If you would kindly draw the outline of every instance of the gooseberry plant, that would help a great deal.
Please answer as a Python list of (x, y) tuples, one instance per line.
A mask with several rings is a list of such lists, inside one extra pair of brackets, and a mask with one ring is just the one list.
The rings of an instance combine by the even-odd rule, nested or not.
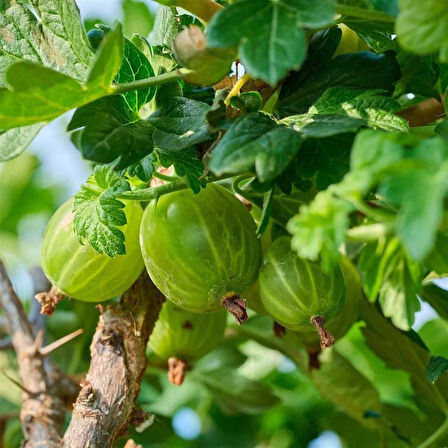
[[(43, 240), (42, 267), (54, 286), (53, 294), (96, 303), (123, 294), (145, 269), (166, 299), (148, 348), (170, 367), (170, 379), (180, 385), (186, 369), (233, 412), (261, 412), (279, 400), (267, 386), (236, 377), (232, 364), (219, 363), (218, 373), (193, 369), (193, 364), (225, 339), (251, 340), (287, 355), (310, 379), (322, 396), (367, 431), (361, 439), (398, 447), (443, 447), (448, 443), (448, 371), (447, 331), (419, 333), (414, 321), (423, 301), (434, 309), (440, 321), (448, 318), (448, 294), (435, 279), (448, 275), (448, 126), (444, 109), (448, 78), (448, 3), (438, 0), (173, 0), (160, 0), (153, 32), (148, 36), (124, 36), (120, 22), (84, 29), (74, 0), (0, 0), (0, 161), (20, 156), (45, 124), (73, 109), (67, 132), (82, 158), (92, 163), (93, 172), (73, 198), (54, 214)], [(402, 370), (406, 399), (390, 392), (388, 372)], [(358, 446), (343, 429), (334, 427), (349, 446)], [(239, 326), (229, 320), (226, 333), (224, 307), (233, 313)]]

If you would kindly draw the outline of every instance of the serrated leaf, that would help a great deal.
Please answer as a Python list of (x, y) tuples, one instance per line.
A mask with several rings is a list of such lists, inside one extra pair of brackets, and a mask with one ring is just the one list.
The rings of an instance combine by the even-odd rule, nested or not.
[[(117, 84), (130, 82), (154, 76), (154, 71), (148, 59), (132, 42), (125, 38), (125, 41), (123, 55), (123, 61), (115, 79)], [(154, 97), (156, 90), (156, 86), (152, 86), (145, 89), (140, 89), (124, 93), (123, 96), (129, 109), (137, 116), (139, 116), (140, 109)]]
[(325, 190), (329, 185), (341, 181), (349, 169), (350, 152), (354, 137), (350, 134), (343, 134), (325, 138), (308, 138), (300, 148), (295, 161), (296, 167), (296, 173), (304, 179), (313, 179), (317, 190)]
[(0, 162), (4, 162), (20, 155), (28, 146), (40, 130), (46, 123), (38, 123), (33, 125), (11, 129), (2, 133), (0, 130)]
[(180, 150), (207, 140), (211, 137), (206, 123), (206, 114), (210, 110), (210, 106), (201, 102), (182, 97), (172, 97), (151, 115), (147, 120), (151, 124), (156, 128), (153, 138), (155, 145), (166, 150)]
[(0, 54), (0, 86), (5, 86), (5, 70), (13, 63), (20, 61), (30, 61), (57, 70), (80, 81), (85, 81), (93, 55), (79, 16), (79, 12), (74, 0), (67, 0), (63, 2), (56, 0), (32, 0), (29, 4), (25, 2), (15, 2), (7, 1), (0, 4)]
[[(139, 113), (142, 106), (152, 99), (155, 93), (155, 88), (150, 88), (102, 98), (77, 109), (74, 114), (68, 126), (68, 131), (77, 130), (72, 136), (72, 141), (85, 159), (101, 163), (115, 162), (116, 169), (123, 169), (138, 162), (153, 150), (152, 136), (154, 130), (151, 124), (141, 119)], [(147, 77), (153, 76), (153, 70), (145, 55), (128, 40), (124, 40), (124, 58), (119, 71), (115, 78), (115, 82), (129, 82)]]
[(448, 369), (448, 359), (444, 357), (440, 356), (432, 356), (426, 369), (426, 377), (427, 381), (431, 383), (435, 383), (440, 376), (445, 373)]
[(157, 151), (160, 163), (165, 167), (173, 165), (177, 175), (181, 177), (185, 177), (187, 184), (192, 190), (194, 193), (198, 193), (205, 186), (205, 182), (200, 179), (204, 172), (204, 166), (201, 159), (198, 159), (195, 148), (188, 148), (178, 151), (167, 151), (159, 148)]
[(136, 176), (144, 182), (149, 182), (153, 174), (156, 169), (154, 164), (158, 158), (154, 152), (144, 157), (136, 163), (128, 167), (127, 171), (130, 177)]
[(243, 0), (232, 4), (215, 15), (207, 28), (207, 46), (217, 48), (239, 46), (239, 55), (247, 71), (255, 77), (259, 78), (273, 85), (283, 78), (290, 70), (298, 68), (304, 60), (306, 51), (305, 35), (300, 26), (313, 27), (319, 27), (329, 23), (334, 19), (333, 0), (323, 0), (319, 2), (308, 2), (304, 0), (293, 0), (287, 3), (268, 0)]
[(345, 233), (349, 225), (349, 220), (348, 215), (353, 210), (353, 206), (349, 203), (334, 196), (331, 190), (326, 190), (317, 194), (314, 200), (308, 205), (301, 206), (299, 213), (288, 222), (287, 227), (288, 231), (293, 235), (291, 246), (298, 253), (300, 257), (315, 260), (321, 257), (323, 265), (328, 268), (338, 260), (339, 256), (339, 248), (345, 238)]
[(115, 68), (121, 62), (120, 47), (116, 42), (121, 41), (121, 30), (119, 25), (108, 34), (100, 48), (89, 74), (89, 78), (86, 85), (62, 73), (28, 62), (20, 62), (9, 67), (7, 74), (7, 82), (10, 89), (0, 88), (0, 116), (1, 126), (3, 130), (29, 125), (41, 122), (48, 122), (72, 108), (88, 103), (100, 97), (112, 93), (111, 84)]
[(137, 162), (153, 150), (152, 136), (155, 129), (149, 123), (136, 117), (129, 109), (124, 99), (120, 94), (99, 99), (76, 110), (67, 128), (68, 131), (76, 130), (72, 136), (72, 140), (84, 159), (91, 160), (100, 163), (110, 163), (116, 161), (116, 169), (122, 169)]
[(124, 242), (125, 238), (123, 233), (118, 227), (126, 224), (126, 217), (123, 209), (125, 205), (115, 198), (116, 194), (130, 189), (129, 184), (123, 179), (109, 166), (97, 166), (94, 172), (87, 182), (74, 197), (74, 230), (82, 244), (85, 240), (100, 254), (106, 254), (111, 257), (127, 253)]
[[(343, 54), (331, 60), (332, 52), (325, 60), (321, 57), (311, 55), (300, 71), (291, 75), (283, 86), (275, 109), (284, 117), (291, 115), (304, 113), (327, 89), (338, 86), (359, 89), (380, 89), (389, 92), (393, 92), (394, 84), (400, 77), (400, 69), (393, 53), (390, 52), (378, 55), (367, 52)], [(336, 36), (332, 39), (323, 40), (322, 44), (329, 47), (328, 51), (334, 48), (334, 40)], [(310, 51), (322, 51), (321, 47), (316, 44), (316, 48), (310, 47)]]
[(340, 134), (356, 132), (361, 127), (366, 125), (366, 121), (362, 119), (344, 115), (332, 114), (304, 114), (302, 115), (294, 115), (282, 120), (281, 122), (291, 127), (295, 130), (301, 133), (307, 137), (316, 138), (322, 138), (329, 137)]
[(209, 167), (215, 174), (220, 175), (224, 173), (236, 173), (254, 168), (260, 181), (265, 182), (272, 180), (279, 176), (292, 160), (299, 149), (301, 142), (300, 134), (284, 126), (279, 125), (265, 114), (259, 113), (250, 113), (236, 120), (214, 149), (210, 160)]

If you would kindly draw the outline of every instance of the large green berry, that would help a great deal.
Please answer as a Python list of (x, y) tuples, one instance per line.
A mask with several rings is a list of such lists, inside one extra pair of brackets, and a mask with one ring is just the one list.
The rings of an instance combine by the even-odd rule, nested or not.
[(49, 222), (43, 238), (41, 257), (42, 267), (47, 277), (56, 288), (65, 295), (84, 301), (94, 302), (107, 300), (121, 294), (130, 287), (142, 272), (143, 264), (139, 244), (139, 228), (142, 216), (142, 210), (139, 203), (132, 202), (127, 204), (124, 210), (127, 218), (127, 224), (121, 228), (126, 237), (126, 254), (116, 256), (112, 258), (98, 253), (87, 244), (80, 244), (74, 232), (73, 225), (73, 200), (68, 200), (55, 213)]
[(185, 375), (185, 371), (197, 360), (216, 347), (222, 339), (226, 325), (227, 314), (222, 310), (214, 313), (203, 314), (190, 312), (177, 307), (172, 302), (166, 301), (163, 306), (149, 340), (148, 346), (157, 356), (168, 362), (168, 378), (173, 384), (181, 385)]
[(344, 306), (345, 296), (344, 278), (339, 267), (332, 271), (327, 273), (322, 270), (319, 263), (302, 259), (290, 249), (290, 237), (281, 237), (274, 242), (265, 255), (259, 281), (262, 302), (265, 308), (277, 322), (286, 328), (297, 331), (308, 331), (314, 327), (318, 330), (321, 337), (321, 343), (323, 347), (331, 346), (334, 341), (331, 335), (324, 327), (325, 322), (329, 322), (339, 314)]
[[(359, 304), (362, 296), (362, 292), (359, 274), (356, 268), (349, 259), (345, 257), (341, 257), (341, 261), (340, 265), (344, 277), (346, 296), (344, 307), (340, 313), (328, 323), (327, 328), (337, 341), (342, 338), (350, 329), (359, 316)], [(318, 336), (315, 331), (308, 331), (299, 334), (300, 341), (311, 349), (318, 349), (320, 341)]]
[(219, 310), (223, 306), (229, 309), (241, 323), (247, 319), (245, 311), (245, 303), (239, 296), (247, 292), (256, 279), (259, 271), (261, 254), (260, 242), (256, 235), (255, 223), (245, 206), (229, 192), (219, 185), (210, 184), (196, 196), (189, 190), (183, 190), (162, 196), (158, 201), (150, 203), (144, 213), (141, 228), (141, 244), (143, 256), (148, 273), (155, 284), (168, 299), (185, 310), (196, 312), (207, 312)]
[(165, 360), (172, 358), (176, 358), (188, 364), (191, 364), (216, 347), (220, 342), (223, 336), (226, 325), (226, 321), (227, 315), (223, 310), (213, 313), (204, 314), (189, 312), (177, 307), (172, 303), (168, 301), (164, 303), (158, 319), (149, 340), (149, 348), (159, 357)]

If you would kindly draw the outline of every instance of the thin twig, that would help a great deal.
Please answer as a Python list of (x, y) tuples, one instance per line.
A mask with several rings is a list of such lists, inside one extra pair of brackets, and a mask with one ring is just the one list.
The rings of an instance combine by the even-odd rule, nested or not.
[(14, 348), (17, 354), (21, 384), (24, 391), (22, 401), (22, 409), (20, 415), (25, 440), (22, 446), (26, 448), (60, 448), (61, 436), (65, 415), (64, 402), (56, 393), (56, 385), (53, 381), (54, 377), (49, 375), (45, 368), (43, 359), (38, 356), (29, 356), (29, 348), (35, 343), (35, 338), (31, 324), (28, 320), (20, 300), (15, 293), (4, 266), (0, 260), (0, 305), (6, 319), (7, 330), (11, 337)]

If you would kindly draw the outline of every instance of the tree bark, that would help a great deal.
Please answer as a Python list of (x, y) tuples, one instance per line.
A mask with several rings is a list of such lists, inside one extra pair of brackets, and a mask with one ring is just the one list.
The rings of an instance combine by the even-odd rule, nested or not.
[(67, 448), (112, 448), (117, 438), (124, 433), (133, 416), (135, 402), (140, 390), (140, 385), (146, 365), (146, 346), (164, 299), (162, 295), (152, 283), (145, 272), (127, 293), (122, 298), (121, 302), (110, 306), (102, 313), (91, 346), (91, 362), (88, 374), (81, 384), (82, 388), (74, 406), (71, 422), (64, 436), (62, 447)]
[(61, 375), (53, 364), (39, 355), (35, 342), (35, 336), (31, 325), (27, 318), (21, 302), (15, 293), (4, 266), (0, 260), (0, 306), (3, 310), (8, 332), (11, 337), (13, 346), (17, 354), (19, 373), (23, 391), (22, 406), (20, 417), (25, 440), (22, 446), (26, 448), (60, 448), (61, 437), (65, 414), (65, 406), (64, 399), (59, 395), (61, 391), (60, 387)]

